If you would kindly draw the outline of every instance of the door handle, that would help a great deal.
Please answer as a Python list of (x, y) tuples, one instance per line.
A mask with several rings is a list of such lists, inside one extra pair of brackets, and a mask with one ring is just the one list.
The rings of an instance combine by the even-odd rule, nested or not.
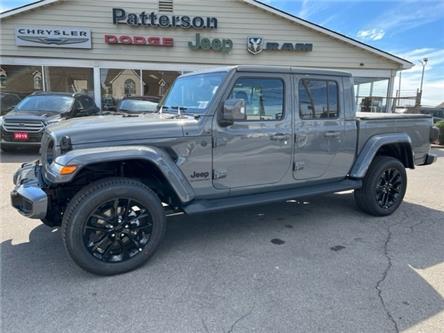
[(341, 132), (337, 131), (338, 132), (333, 131), (329, 131), (325, 133), (324, 136), (330, 138), (335, 137), (339, 137), (341, 134)]
[(290, 136), (282, 133), (277, 133), (279, 134), (272, 135), (271, 138), (272, 141), (282, 141), (289, 140)]

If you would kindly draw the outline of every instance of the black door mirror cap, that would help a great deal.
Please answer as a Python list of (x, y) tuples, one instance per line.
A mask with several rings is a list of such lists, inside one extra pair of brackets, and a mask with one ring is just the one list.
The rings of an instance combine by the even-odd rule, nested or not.
[(246, 114), (245, 101), (242, 99), (229, 99), (225, 101), (223, 109), (222, 114), (219, 121), (220, 126), (225, 127), (233, 125), (235, 121), (242, 121), (246, 120)]

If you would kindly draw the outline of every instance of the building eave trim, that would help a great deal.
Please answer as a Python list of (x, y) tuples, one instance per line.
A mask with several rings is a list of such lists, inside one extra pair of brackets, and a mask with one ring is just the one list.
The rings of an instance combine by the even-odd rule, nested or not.
[(13, 16), (39, 8), (45, 6), (53, 4), (58, 2), (62, 2), (64, 0), (41, 0), (32, 3), (8, 10), (0, 13), (0, 19), (4, 19)]

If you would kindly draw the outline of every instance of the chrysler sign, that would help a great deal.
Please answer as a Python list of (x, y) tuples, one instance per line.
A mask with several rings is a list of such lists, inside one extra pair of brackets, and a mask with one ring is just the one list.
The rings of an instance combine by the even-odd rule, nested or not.
[(91, 36), (91, 32), (89, 29), (70, 27), (46, 27), (24, 26), (16, 27), (16, 46), (41, 47), (64, 48), (92, 49)]

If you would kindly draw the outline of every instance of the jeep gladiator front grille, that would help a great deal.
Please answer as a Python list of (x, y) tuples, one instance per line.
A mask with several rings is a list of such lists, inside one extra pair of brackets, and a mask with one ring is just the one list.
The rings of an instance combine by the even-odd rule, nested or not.
[(43, 131), (45, 127), (44, 123), (41, 121), (34, 121), (26, 120), (22, 121), (18, 120), (6, 120), (8, 119), (4, 120), (3, 127), (5, 131), (10, 132), (19, 132), (38, 133)]

